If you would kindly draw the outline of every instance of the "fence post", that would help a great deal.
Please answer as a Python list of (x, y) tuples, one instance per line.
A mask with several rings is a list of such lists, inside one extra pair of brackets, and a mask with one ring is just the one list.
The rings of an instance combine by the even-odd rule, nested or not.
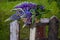
[(46, 26), (49, 22), (49, 19), (47, 18), (41, 18), (40, 21), (40, 23), (35, 24), (37, 25), (36, 28), (36, 40), (45, 40), (46, 38)]
[(19, 25), (17, 20), (16, 20), (10, 23), (10, 40), (19, 40)]
[(59, 20), (56, 18), (58, 17), (52, 16), (49, 22), (49, 27), (48, 36), (48, 40), (58, 40), (58, 34), (59, 24)]
[(36, 28), (35, 24), (33, 27), (30, 27), (30, 40), (35, 40)]
[(45, 40), (46, 36), (45, 35), (45, 28), (48, 23), (49, 23), (49, 19), (48, 18), (45, 18), (41, 19), (39, 23), (35, 24), (35, 26), (31, 27), (30, 30), (30, 40)]
[[(45, 31), (46, 25), (45, 23), (38, 23), (36, 27), (36, 40), (45, 40), (46, 36), (45, 34), (46, 30)], [(39, 25), (38, 26), (38, 24), (39, 24)]]

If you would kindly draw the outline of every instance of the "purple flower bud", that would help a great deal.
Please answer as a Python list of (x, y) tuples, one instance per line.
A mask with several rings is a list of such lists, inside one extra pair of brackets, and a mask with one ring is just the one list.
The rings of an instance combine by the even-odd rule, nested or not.
[(20, 19), (20, 16), (15, 14), (11, 16), (10, 19), (12, 20), (16, 20)]
[(33, 14), (29, 11), (26, 11), (25, 9), (26, 18), (30, 18), (32, 15)]
[(24, 11), (24, 9), (27, 10), (28, 8), (28, 10), (32, 8), (35, 8), (37, 5), (33, 3), (22, 2), (24, 3), (21, 4), (16, 6), (15, 8), (22, 8)]
[(44, 6), (40, 6), (40, 9), (43, 10), (44, 10)]

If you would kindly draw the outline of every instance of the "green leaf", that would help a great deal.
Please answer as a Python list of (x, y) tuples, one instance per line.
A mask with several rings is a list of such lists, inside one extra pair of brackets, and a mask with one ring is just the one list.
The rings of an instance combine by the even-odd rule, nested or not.
[(35, 15), (32, 15), (32, 24), (34, 24), (35, 20)]

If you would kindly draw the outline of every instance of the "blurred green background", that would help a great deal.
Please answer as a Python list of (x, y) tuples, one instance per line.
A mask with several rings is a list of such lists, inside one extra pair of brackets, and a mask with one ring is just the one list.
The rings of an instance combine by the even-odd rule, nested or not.
[[(22, 2), (27, 1), (27, 2), (33, 2), (33, 3), (37, 3), (37, 4), (44, 5), (46, 9), (50, 9), (52, 11), (46, 14), (42, 15), (42, 18), (50, 18), (51, 16), (56, 15), (60, 19), (60, 0), (0, 0), (0, 40), (9, 40), (9, 34), (10, 34), (10, 31), (9, 31), (9, 24), (10, 22), (4, 22), (4, 20), (11, 16), (14, 13), (10, 12), (11, 9), (13, 9), (15, 5), (16, 5)], [(20, 31), (22, 32), (20, 33), (21, 39), (29, 38), (29, 28), (27, 27), (24, 28), (24, 29), (21, 29), (21, 27), (20, 27)], [(48, 32), (48, 27), (46, 28), (46, 34)], [(20, 23), (22, 27), (23, 22)], [(59, 36), (60, 36), (60, 31), (59, 31)], [(60, 30), (60, 29), (59, 29)]]

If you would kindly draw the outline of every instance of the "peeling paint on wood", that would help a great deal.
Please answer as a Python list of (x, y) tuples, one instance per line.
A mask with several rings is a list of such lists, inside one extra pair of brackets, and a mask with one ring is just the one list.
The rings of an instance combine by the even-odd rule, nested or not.
[(32, 27), (30, 27), (30, 40), (35, 40), (36, 29), (35, 25)]
[(10, 23), (10, 40), (19, 40), (19, 25), (17, 20), (16, 20)]

